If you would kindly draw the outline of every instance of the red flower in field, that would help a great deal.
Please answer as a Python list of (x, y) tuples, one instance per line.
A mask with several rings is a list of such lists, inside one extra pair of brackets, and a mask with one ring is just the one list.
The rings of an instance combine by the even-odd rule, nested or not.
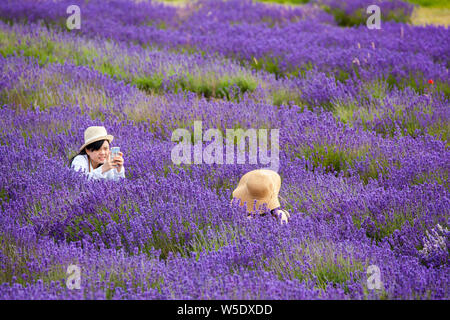
[(434, 81), (431, 79), (430, 80), (429, 78), (428, 83), (432, 85), (434, 84)]

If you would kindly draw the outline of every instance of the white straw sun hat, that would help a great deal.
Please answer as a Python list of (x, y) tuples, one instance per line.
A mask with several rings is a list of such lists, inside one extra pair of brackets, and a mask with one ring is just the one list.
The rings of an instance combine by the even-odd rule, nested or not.
[(102, 140), (108, 140), (110, 144), (111, 143), (114, 137), (111, 135), (107, 134), (105, 127), (101, 126), (90, 126), (85, 130), (84, 135), (84, 139), (85, 143), (81, 146), (79, 150), (80, 152), (88, 145), (94, 142)]

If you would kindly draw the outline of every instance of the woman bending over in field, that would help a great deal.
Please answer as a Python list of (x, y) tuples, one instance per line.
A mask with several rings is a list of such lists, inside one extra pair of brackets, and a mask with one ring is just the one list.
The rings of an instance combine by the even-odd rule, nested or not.
[(78, 154), (69, 160), (69, 166), (76, 171), (81, 171), (87, 175), (88, 180), (97, 179), (118, 180), (121, 178), (125, 178), (125, 169), (123, 165), (124, 161), (122, 152), (118, 152), (112, 160), (110, 157), (111, 153), (110, 148), (110, 144), (113, 139), (113, 135), (108, 135), (106, 129), (101, 126), (91, 126), (86, 129), (84, 133), (85, 143), (80, 148)]
[[(271, 216), (279, 220), (280, 223), (287, 223), (290, 216), (289, 212), (282, 209), (278, 198), (281, 185), (281, 177), (274, 171), (266, 169), (259, 169), (248, 172), (242, 176), (236, 189), (234, 190), (232, 195), (234, 199), (239, 199), (240, 204), (242, 207), (245, 203), (246, 205), (248, 217), (252, 217), (255, 210), (259, 211), (265, 204), (270, 211)], [(261, 215), (267, 215), (269, 212), (262, 212)]]

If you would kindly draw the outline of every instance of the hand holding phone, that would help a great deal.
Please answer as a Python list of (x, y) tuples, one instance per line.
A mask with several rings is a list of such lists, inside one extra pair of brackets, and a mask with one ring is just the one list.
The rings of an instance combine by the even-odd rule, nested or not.
[(111, 149), (111, 162), (112, 162), (114, 167), (116, 168), (118, 172), (121, 172), (124, 161), (123, 157), (123, 153), (121, 152), (119, 147), (114, 147), (112, 148)]

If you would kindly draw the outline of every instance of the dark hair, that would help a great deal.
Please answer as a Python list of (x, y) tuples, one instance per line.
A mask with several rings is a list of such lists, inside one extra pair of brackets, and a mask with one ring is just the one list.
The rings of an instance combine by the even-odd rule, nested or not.
[(69, 167), (71, 167), (73, 161), (76, 156), (81, 155), (86, 155), (86, 149), (93, 151), (99, 150), (102, 146), (105, 140), (106, 141), (108, 140), (104, 139), (92, 143), (88, 145), (76, 155), (69, 159)]

